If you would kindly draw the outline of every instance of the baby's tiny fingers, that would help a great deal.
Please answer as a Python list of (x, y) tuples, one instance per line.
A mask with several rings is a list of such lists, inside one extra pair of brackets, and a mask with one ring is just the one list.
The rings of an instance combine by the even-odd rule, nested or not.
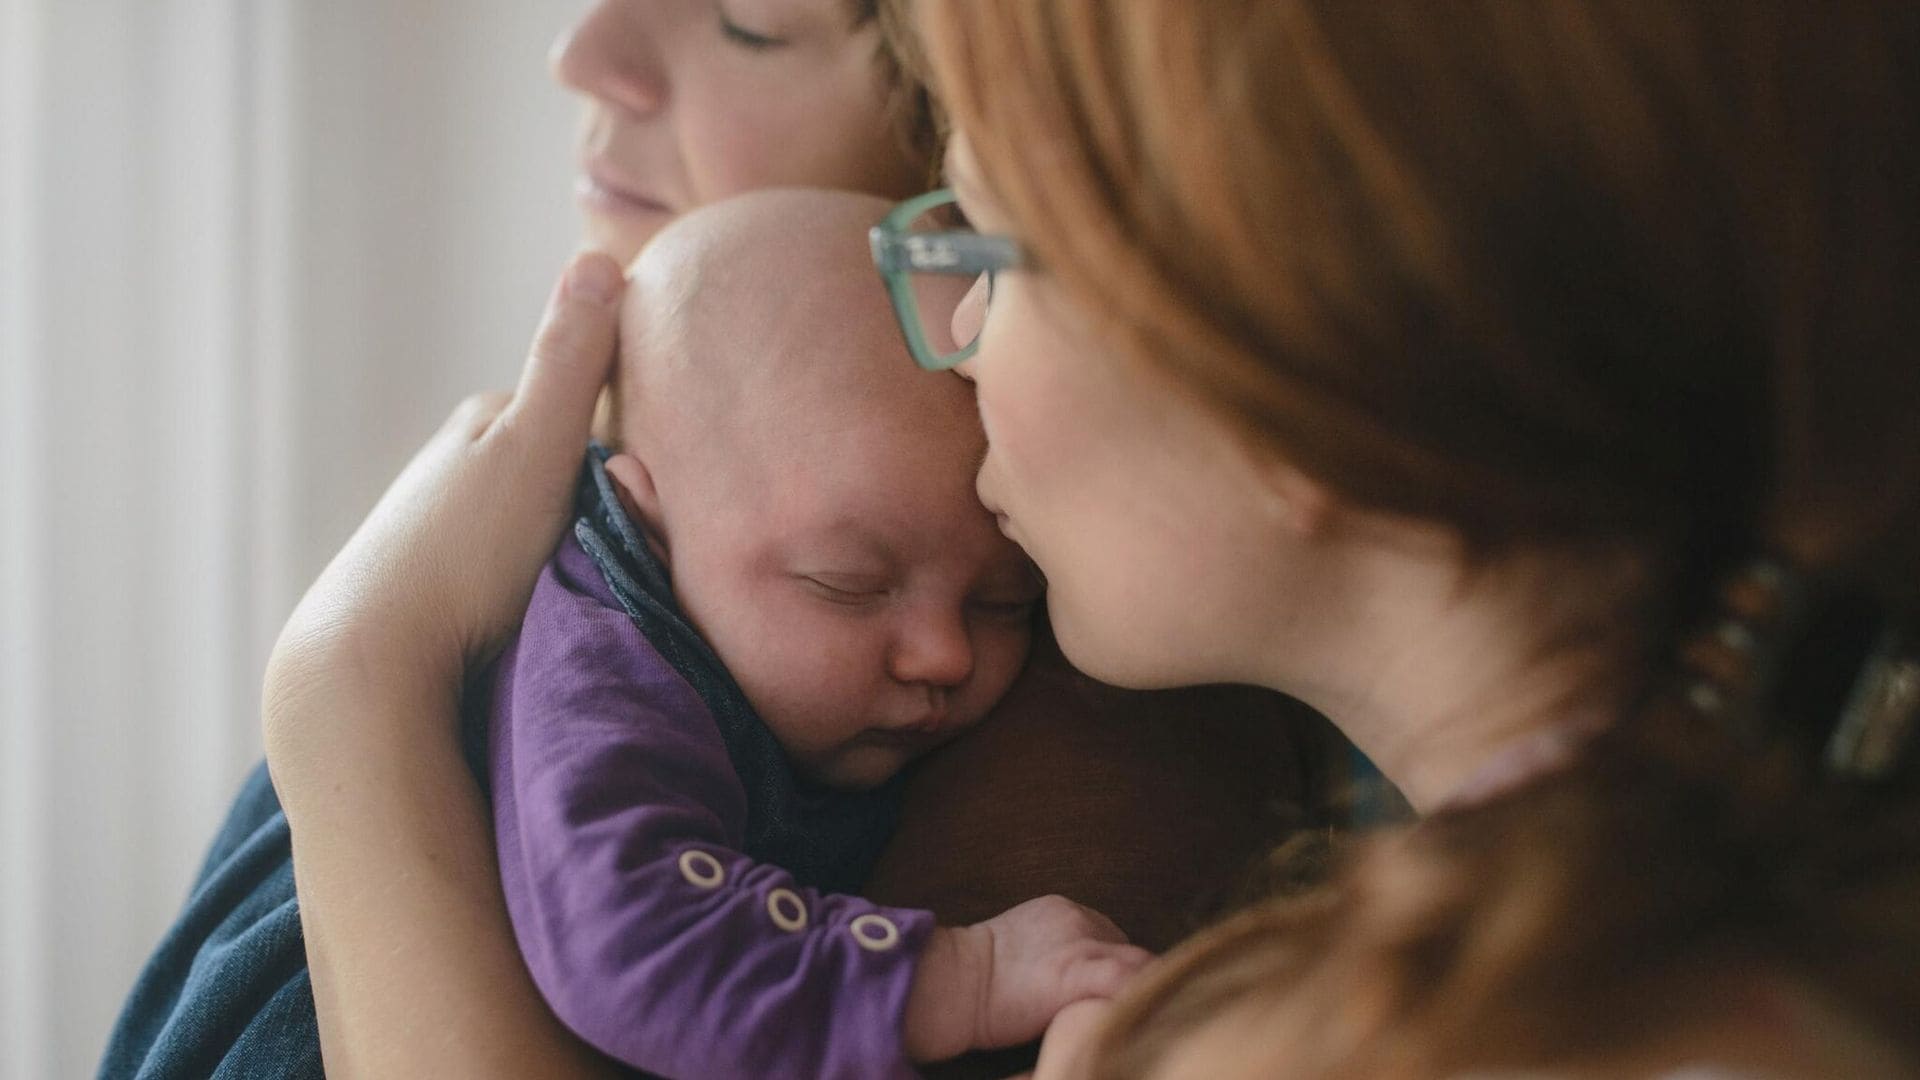
[(1005, 915), (1030, 920), (1034, 925), (1046, 927), (1052, 935), (1125, 945), (1130, 939), (1112, 920), (1097, 910), (1063, 896), (1052, 894), (1030, 900), (1009, 911)]
[(1065, 973), (1063, 989), (1065, 1000), (1075, 1001), (1087, 998), (1112, 998), (1153, 959), (1152, 954), (1143, 949), (1128, 945), (1111, 945), (1089, 951), (1072, 962)]

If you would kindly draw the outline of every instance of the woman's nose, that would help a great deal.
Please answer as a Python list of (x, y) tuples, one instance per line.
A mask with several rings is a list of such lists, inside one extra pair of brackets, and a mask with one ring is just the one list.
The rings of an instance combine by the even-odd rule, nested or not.
[(970, 677), (974, 663), (973, 649), (964, 618), (959, 612), (937, 613), (928, 612), (915, 614), (898, 629), (890, 658), (891, 675), (902, 683), (956, 686)]
[(548, 57), (554, 81), (576, 92), (626, 113), (644, 115), (658, 110), (666, 99), (666, 84), (658, 60), (657, 40), (667, 28), (649, 25), (648, 13), (654, 10), (653, 5), (635, 5), (629, 0), (604, 0), (593, 4), (555, 40)]
[[(954, 308), (950, 323), (954, 349), (964, 349), (977, 339), (983, 327), (991, 288), (990, 276), (983, 273), (973, 283)], [(973, 379), (972, 358), (956, 365), (955, 370), (970, 381)]]

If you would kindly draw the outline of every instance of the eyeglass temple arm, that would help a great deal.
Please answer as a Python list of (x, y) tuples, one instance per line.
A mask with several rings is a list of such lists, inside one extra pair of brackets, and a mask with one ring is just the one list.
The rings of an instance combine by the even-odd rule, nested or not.
[(1020, 248), (1010, 238), (959, 231), (900, 234), (876, 227), (869, 233), (875, 261), (881, 270), (889, 272), (909, 271), (962, 275), (974, 275), (1017, 267), (1022, 263)]

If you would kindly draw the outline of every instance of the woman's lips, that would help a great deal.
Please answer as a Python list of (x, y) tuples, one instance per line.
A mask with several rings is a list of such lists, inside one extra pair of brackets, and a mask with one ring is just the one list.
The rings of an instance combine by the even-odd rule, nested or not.
[(1010, 519), (1009, 515), (994, 504), (983, 502), (984, 509), (993, 516), (997, 528), (1004, 534), (1009, 535)]
[(673, 211), (663, 203), (638, 192), (590, 166), (580, 177), (576, 185), (576, 198), (589, 210), (613, 216), (632, 217), (655, 215), (670, 215)]

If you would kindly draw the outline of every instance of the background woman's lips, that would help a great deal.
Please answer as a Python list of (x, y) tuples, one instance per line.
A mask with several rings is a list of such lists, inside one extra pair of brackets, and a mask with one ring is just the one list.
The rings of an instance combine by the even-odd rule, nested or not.
[(576, 196), (582, 204), (595, 211), (617, 216), (634, 216), (648, 214), (668, 214), (672, 212), (665, 204), (636, 192), (589, 170), (581, 175), (576, 185)]

